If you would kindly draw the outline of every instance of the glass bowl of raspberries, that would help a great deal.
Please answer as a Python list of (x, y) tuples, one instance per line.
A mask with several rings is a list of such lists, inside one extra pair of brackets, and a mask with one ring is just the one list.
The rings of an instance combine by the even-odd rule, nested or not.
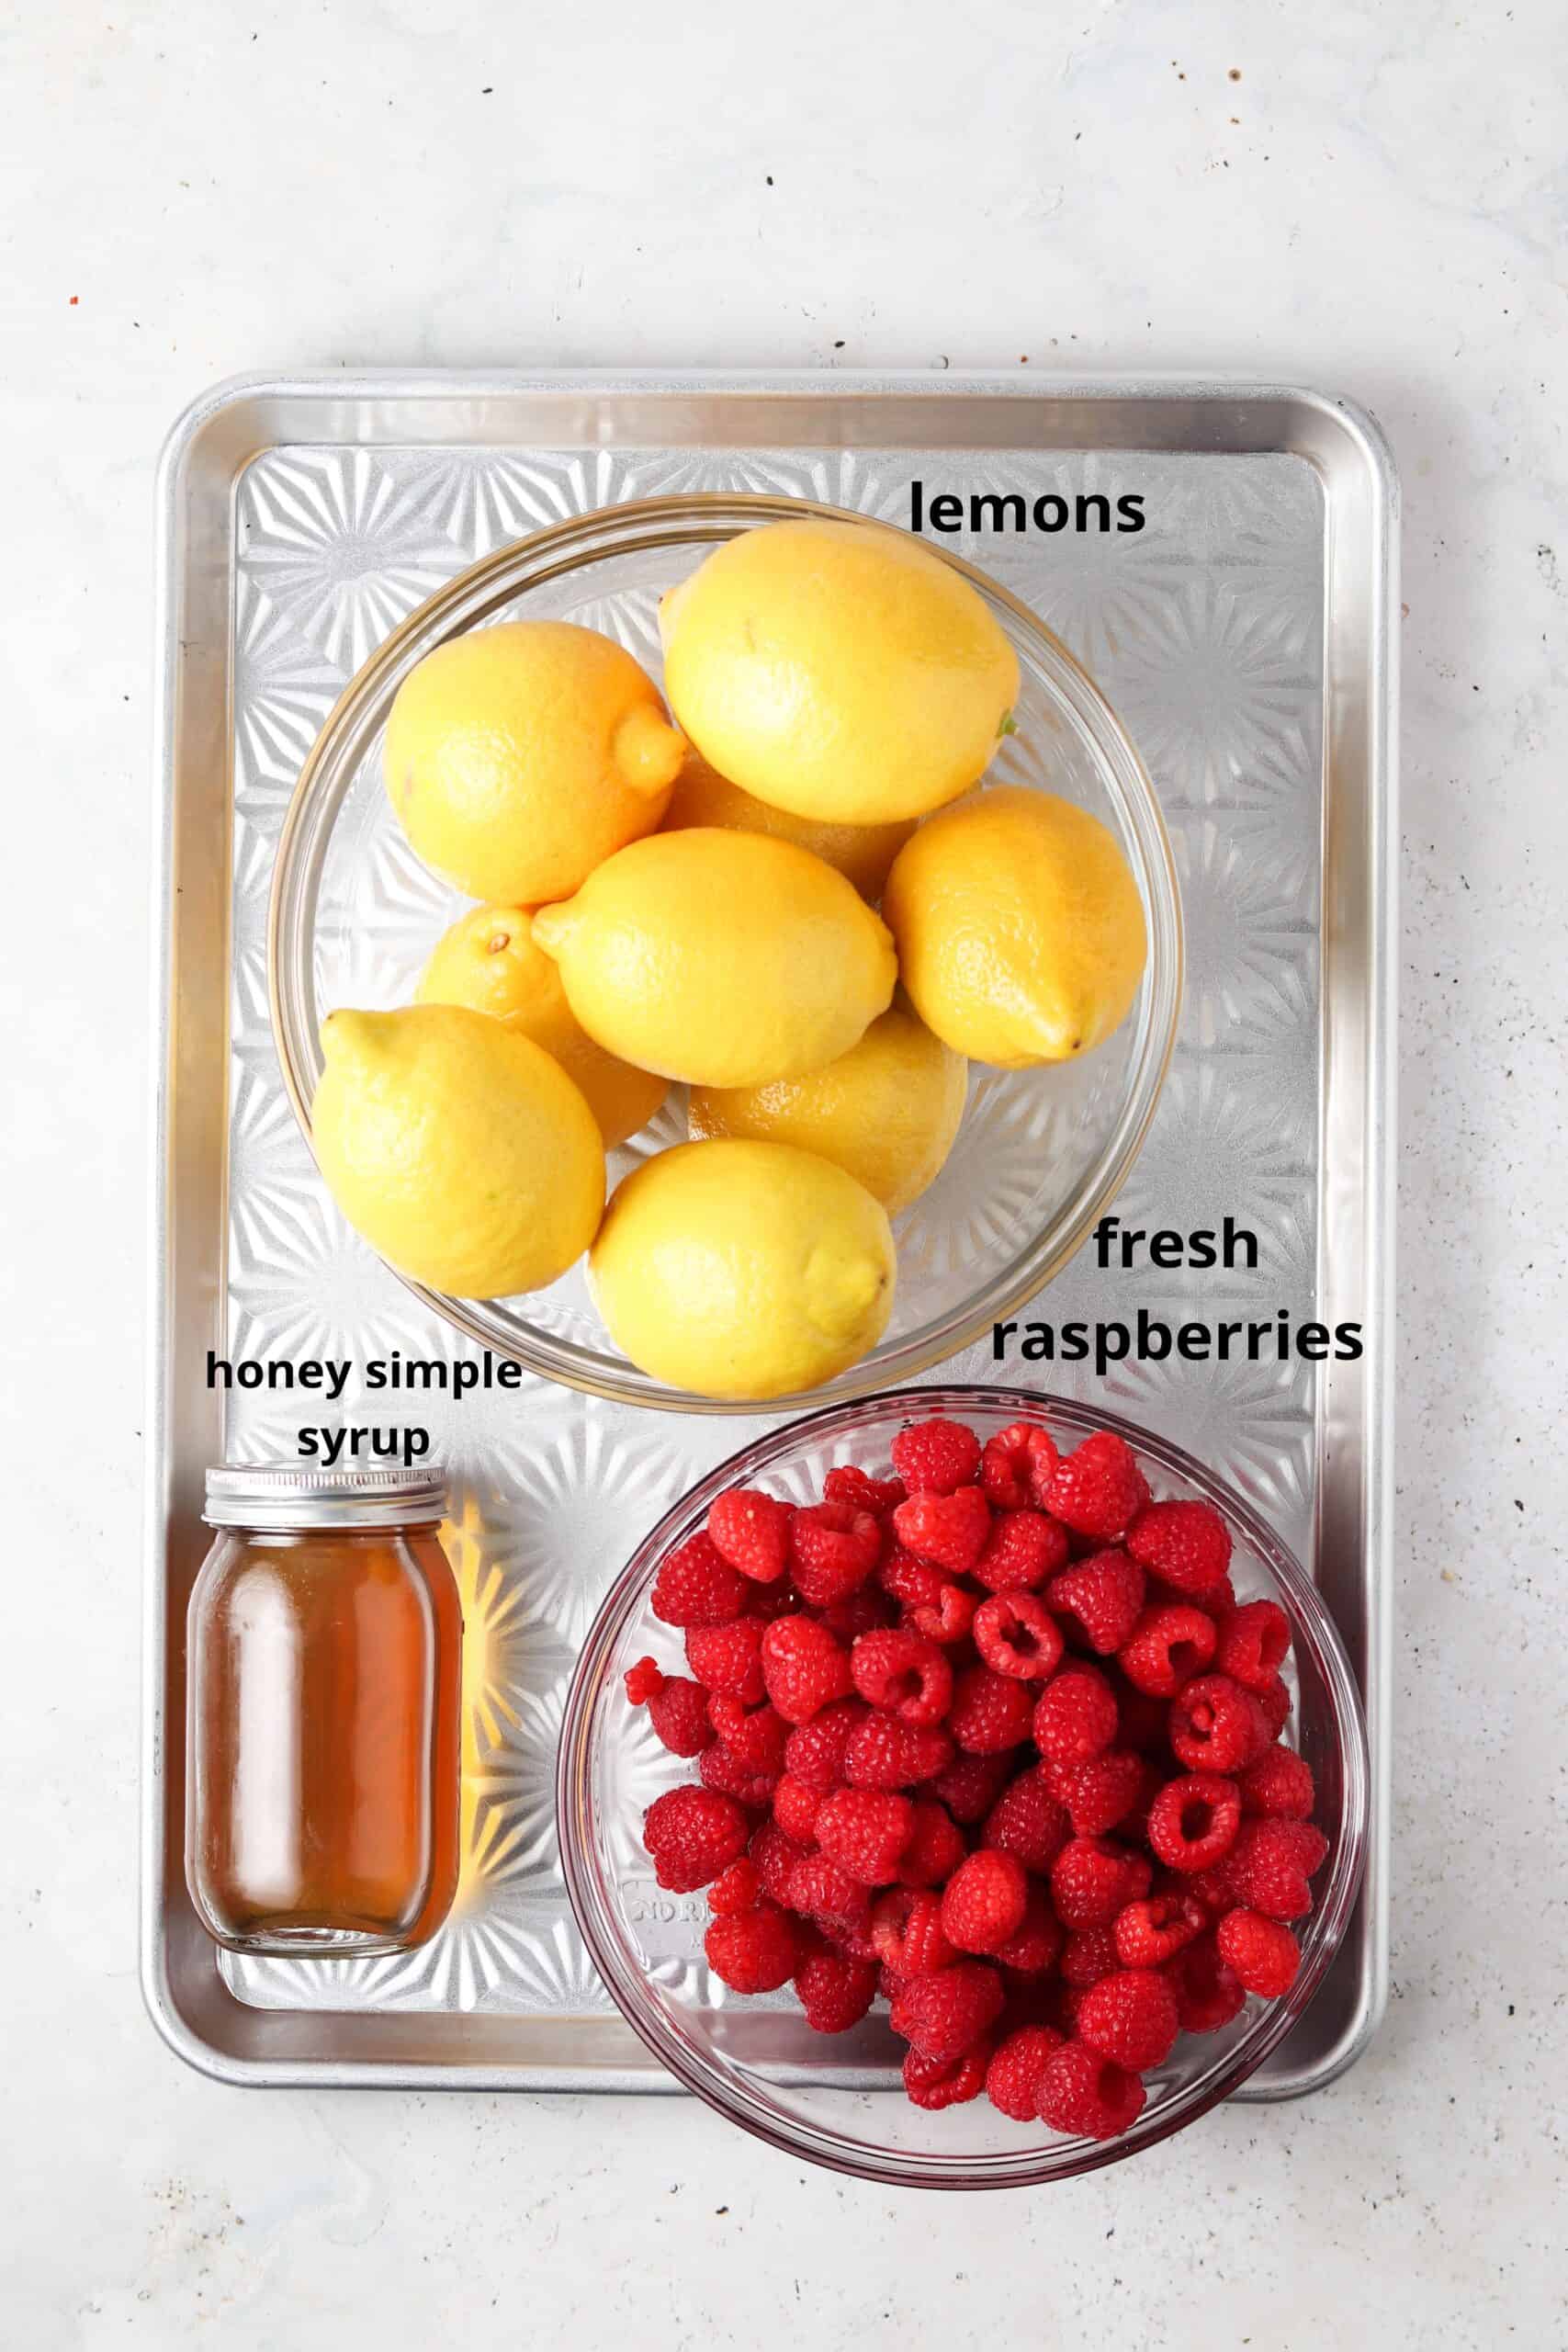
[(560, 1847), (570, 1899), (592, 1958), (626, 2018), (677, 2079), (749, 2131), (809, 2161), (888, 2183), (950, 2188), (1016, 2187), (1077, 2174), (1153, 2144), (1227, 2098), (1271, 2052), (1318, 1987), (1351, 1914), (1365, 1857), (1369, 1775), (1358, 1690), (1335, 1626), (1303, 1571), (1245, 1500), (1179, 1448), (1078, 1401), (1022, 1392), (938, 1386), (845, 1404), (775, 1430), (704, 1478), (651, 1532), (612, 1589), (589, 1634), (564, 1709), (558, 1789)]

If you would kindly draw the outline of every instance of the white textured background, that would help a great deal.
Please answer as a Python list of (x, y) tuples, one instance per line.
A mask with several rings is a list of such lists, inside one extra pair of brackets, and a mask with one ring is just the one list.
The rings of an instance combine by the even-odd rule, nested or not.
[[(420, 1), (9, 0), (0, 16), (0, 685), (5, 707), (1, 1332), (11, 1475), (0, 1844), (5, 2037), (0, 2342), (27, 2348), (217, 2345), (254, 2352), (522, 2336), (612, 2346), (1040, 2342), (1087, 2347), (1562, 2346), (1564, 1842), (1562, 1576), (1564, 867), (1568, 39), (1561, 6), (1160, 5), (903, 5), (739, 6), (454, 9)], [(1303, 379), (1367, 401), (1393, 435), (1406, 488), (1396, 1996), (1374, 2051), (1336, 2089), (1296, 2108), (1223, 2113), (1139, 2164), (1039, 2198), (936, 2201), (807, 2176), (689, 2105), (227, 2093), (182, 2070), (142, 2018), (133, 1947), (147, 885), (151, 463), (166, 424), (190, 395), (228, 372), (368, 364), (1031, 366), (1225, 371)]]

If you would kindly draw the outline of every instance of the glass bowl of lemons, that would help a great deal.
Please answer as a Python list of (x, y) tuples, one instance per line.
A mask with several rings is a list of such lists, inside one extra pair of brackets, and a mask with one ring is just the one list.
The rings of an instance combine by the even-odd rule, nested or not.
[(783, 497), (694, 493), (582, 514), (500, 550), (452, 581), (395, 629), (342, 695), (303, 769), (281, 834), (271, 905), (268, 982), (288, 1093), (338, 1207), (403, 1282), (459, 1332), (532, 1372), (606, 1398), (693, 1412), (739, 1413), (860, 1396), (917, 1376), (1015, 1314), (1073, 1254), (1125, 1181), (1155, 1113), (1179, 1018), (1183, 946), (1176, 873), (1154, 788), (1126, 733), (1091, 680), (1024, 604), (976, 570), (874, 519)]

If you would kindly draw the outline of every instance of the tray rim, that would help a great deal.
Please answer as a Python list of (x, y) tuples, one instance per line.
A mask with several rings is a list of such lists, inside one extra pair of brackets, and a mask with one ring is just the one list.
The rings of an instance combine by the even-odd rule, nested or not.
[[(1363, 543), (1348, 550), (1363, 570), (1364, 673), (1339, 707), (1335, 567), (1348, 553), (1325, 487), (1328, 557), (1325, 586), (1325, 908), (1342, 885), (1327, 820), (1342, 790), (1359, 804), (1367, 963), (1360, 1041), (1332, 1037), (1327, 965), (1319, 1008), (1325, 1075), (1342, 1052), (1360, 1097), (1362, 1148), (1357, 1234), (1371, 1338), (1357, 1414), (1339, 1448), (1353, 1458), (1354, 1510), (1325, 1511), (1323, 1478), (1314, 1499), (1314, 1552), (1353, 1524), (1364, 1561), (1364, 1619), (1351, 1650), (1360, 1669), (1371, 1758), (1371, 1800), (1360, 1991), (1333, 2045), (1312, 2067), (1247, 2086), (1253, 2100), (1288, 2098), (1326, 2086), (1362, 2054), (1387, 2005), (1392, 1583), (1394, 1036), (1397, 973), (1396, 746), (1399, 484), (1388, 442), (1374, 418), (1355, 401), (1291, 383), (1168, 372), (1099, 376), (908, 370), (454, 370), (435, 368), (297, 376), (250, 372), (221, 380), (189, 402), (166, 437), (157, 469), (152, 808), (157, 862), (150, 980), (157, 1077), (151, 1152), (142, 1687), (140, 1977), (144, 2001), (160, 2037), (194, 2068), (224, 2084), (676, 2094), (681, 2086), (645, 2061), (583, 2066), (498, 2060), (485, 2045), (518, 2030), (518, 2019), (459, 2019), (472, 2058), (424, 2063), (377, 2056), (237, 2055), (204, 2036), (174, 1993), (164, 1905), (170, 1843), (164, 1762), (168, 1715), (171, 1489), (168, 1270), (175, 1187), (170, 1161), (175, 956), (180, 923), (175, 757), (186, 670), (183, 506), (199, 462), (224, 464), (226, 597), (231, 611), (234, 494), (253, 459), (302, 436), (258, 434), (254, 410), (295, 401), (333, 411), (396, 407), (405, 427), (439, 402), (734, 398), (785, 402), (913, 399), (933, 413), (965, 399), (1051, 413), (1056, 430), (1040, 447), (1143, 449), (1151, 454), (1288, 454), (1306, 459), (1323, 480), (1332, 457), (1364, 475)], [(1186, 412), (1188, 429), (1176, 435), (1063, 431), (1112, 409), (1126, 422), (1136, 405)], [(336, 2018), (349, 2042), (369, 2040), (353, 2012), (245, 2012), (249, 2018)], [(1318, 1185), (1320, 1269), (1335, 1261), (1325, 1179)], [(449, 446), (450, 435), (386, 432), (380, 447)], [(1017, 447), (948, 435), (919, 447)], [(855, 446), (752, 439), (717, 446)], [(225, 647), (223, 713), (231, 743), (229, 662)], [(692, 446), (690, 433), (675, 433), (665, 446)], [(507, 447), (489, 432), (473, 446)], [(318, 440), (355, 438), (321, 428)], [(218, 916), (227, 955), (227, 910)]]

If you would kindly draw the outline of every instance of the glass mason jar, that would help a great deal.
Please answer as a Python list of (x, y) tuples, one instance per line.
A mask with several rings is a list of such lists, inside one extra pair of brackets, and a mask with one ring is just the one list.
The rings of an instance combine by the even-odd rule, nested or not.
[(446, 1917), (457, 1888), (459, 1857), (461, 1609), (457, 1586), (437, 1535), (446, 1493), (445, 1477), (425, 1473), (224, 1466), (208, 1472), (206, 1520), (216, 1534), (192, 1592), (187, 1623), (186, 1880), (200, 1921), (220, 1944), (244, 1953), (338, 1957), (400, 1951), (423, 1942)]

